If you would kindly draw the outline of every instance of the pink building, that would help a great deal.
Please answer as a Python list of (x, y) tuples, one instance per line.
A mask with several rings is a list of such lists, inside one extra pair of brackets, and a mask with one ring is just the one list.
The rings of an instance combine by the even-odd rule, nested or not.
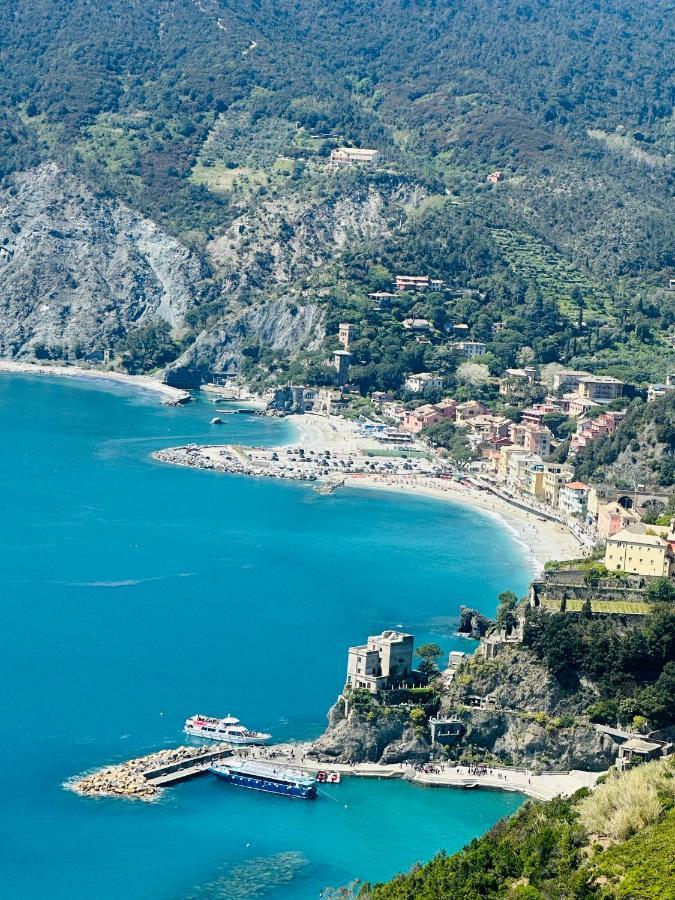
[(597, 528), (597, 535), (598, 539), (603, 540), (632, 525), (640, 522), (640, 516), (632, 510), (623, 508), (618, 502), (612, 502), (603, 504), (598, 507)]
[(582, 450), (592, 442), (603, 436), (612, 432), (616, 428), (618, 423), (624, 416), (624, 412), (607, 412), (593, 420), (588, 420), (579, 424), (576, 433), (572, 437), (570, 444), (570, 454), (574, 455)]
[(414, 410), (407, 412), (403, 420), (403, 429), (413, 434), (417, 434), (424, 428), (442, 421), (454, 421), (457, 404), (455, 400), (448, 398), (436, 404), (426, 404)]
[(551, 445), (552, 431), (545, 426), (523, 422), (518, 424), (512, 424), (509, 430), (509, 434), (510, 438), (513, 443), (522, 447), (526, 450), (539, 456), (543, 459), (547, 457), (551, 451)]
[(458, 425), (463, 424), (470, 421), (477, 416), (488, 414), (488, 408), (479, 402), (472, 400), (457, 404), (455, 417)]

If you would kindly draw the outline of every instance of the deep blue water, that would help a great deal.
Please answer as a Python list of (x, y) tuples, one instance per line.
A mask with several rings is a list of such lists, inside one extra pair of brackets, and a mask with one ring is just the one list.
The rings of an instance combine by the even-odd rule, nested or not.
[(0, 882), (4, 896), (15, 898), (151, 898), (222, 897), (317, 898), (322, 887), (345, 884), (354, 878), (384, 879), (443, 848), (454, 851), (519, 805), (516, 795), (417, 788), (403, 784), (351, 779), (330, 789), (334, 798), (302, 803), (240, 791), (208, 777), (173, 788), (158, 804), (80, 798), (61, 787), (75, 773), (180, 742), (182, 721), (191, 713), (236, 714), (253, 727), (269, 729), (280, 739), (317, 735), (344, 680), (347, 647), (386, 627), (399, 626), (450, 649), (467, 645), (451, 635), (461, 601), (492, 613), (500, 589), (524, 590), (530, 571), (518, 545), (487, 516), (429, 499), (353, 490), (322, 497), (303, 484), (253, 480), (165, 466), (150, 459), (152, 449), (193, 440), (273, 444), (290, 438), (289, 426), (277, 420), (231, 416), (219, 431), (207, 425), (214, 407), (203, 401), (181, 409), (162, 408), (154, 395), (72, 379), (0, 377), (0, 598), (2, 605), (1, 696)]

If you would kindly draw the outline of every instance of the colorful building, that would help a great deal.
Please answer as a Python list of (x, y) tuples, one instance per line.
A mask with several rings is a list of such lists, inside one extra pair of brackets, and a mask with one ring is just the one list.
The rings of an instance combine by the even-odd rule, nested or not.
[(654, 527), (642, 525), (635, 525), (624, 529), (607, 538), (605, 557), (604, 562), (607, 569), (614, 571), (622, 571), (630, 574), (655, 577), (672, 576), (674, 561), (672, 548), (667, 538), (657, 533)]

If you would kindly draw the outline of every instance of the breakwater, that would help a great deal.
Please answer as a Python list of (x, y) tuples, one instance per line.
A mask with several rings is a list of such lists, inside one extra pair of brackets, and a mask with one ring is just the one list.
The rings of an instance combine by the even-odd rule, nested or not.
[(418, 476), (437, 477), (448, 473), (442, 464), (423, 458), (411, 458), (394, 456), (372, 457), (359, 450), (347, 451), (293, 447), (282, 449), (233, 446), (203, 446), (192, 444), (156, 451), (151, 455), (157, 460), (183, 466), (230, 473), (282, 479), (338, 483), (349, 477), (375, 476), (400, 478)]
[(231, 746), (218, 743), (207, 748), (182, 746), (157, 752), (119, 764), (102, 768), (71, 779), (64, 787), (83, 796), (113, 796), (139, 799), (148, 801), (157, 799), (163, 787), (207, 770), (211, 763), (232, 754)]

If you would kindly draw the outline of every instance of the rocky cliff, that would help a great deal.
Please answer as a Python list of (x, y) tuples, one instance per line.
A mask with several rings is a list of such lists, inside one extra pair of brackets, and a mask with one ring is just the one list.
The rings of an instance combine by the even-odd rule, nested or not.
[(176, 329), (183, 325), (187, 311), (201, 303), (212, 289), (208, 265), (192, 250), (125, 205), (96, 192), (52, 162), (16, 175), (9, 186), (0, 193), (0, 357), (30, 357), (42, 347), (91, 350), (108, 348), (137, 323), (146, 319), (163, 319)]
[[(582, 713), (597, 695), (592, 684), (586, 683), (574, 694), (565, 693), (555, 680), (530, 652), (518, 645), (504, 647), (495, 659), (486, 662), (477, 654), (467, 660), (441, 692), (440, 701), (429, 708), (438, 710), (438, 716), (459, 719), (464, 727), (460, 742), (448, 748), (451, 758), (459, 758), (463, 753), (480, 756), (485, 751), (507, 764), (548, 769), (606, 769), (615, 759), (616, 747), (610, 738), (596, 731)], [(420, 761), (435, 756), (445, 757), (446, 749), (431, 746), (427, 729), (412, 728), (410, 724), (410, 704), (382, 708), (371, 699), (364, 705), (353, 706), (345, 716), (343, 700), (339, 700), (330, 711), (328, 728), (315, 745), (319, 755), (343, 762), (379, 761), (383, 762)], [(478, 698), (490, 698), (479, 707), (471, 706)]]
[(319, 181), (303, 192), (291, 192), (243, 205), (233, 223), (207, 246), (209, 259), (220, 281), (223, 313), (210, 323), (166, 375), (171, 382), (186, 386), (193, 384), (207, 371), (238, 370), (242, 360), (242, 351), (247, 344), (255, 343), (291, 358), (299, 352), (319, 350), (325, 338), (325, 294), (314, 282), (322, 267), (336, 264), (341, 252), (390, 233), (426, 198), (428, 191), (413, 183), (392, 178), (381, 182), (334, 183)]
[(343, 699), (339, 699), (328, 713), (329, 724), (326, 731), (313, 745), (316, 752), (323, 758), (328, 757), (337, 762), (348, 763), (369, 762), (395, 763), (405, 761), (422, 761), (429, 758), (429, 742), (416, 734), (409, 722), (409, 710), (405, 707), (379, 707), (372, 703), (367, 710), (352, 708), (347, 715)]
[(341, 252), (391, 232), (426, 196), (425, 189), (401, 179), (339, 181), (323, 180), (273, 196), (242, 201), (230, 224), (200, 252), (174, 237), (148, 219), (51, 162), (14, 175), (0, 193), (0, 356), (24, 358), (53, 354), (66, 359), (119, 345), (128, 330), (149, 319), (168, 321), (177, 336), (190, 338), (188, 347), (167, 373), (167, 381), (180, 386), (195, 386), (210, 370), (239, 370), (245, 348), (256, 344), (285, 358), (321, 348), (324, 338), (325, 300), (311, 279), (322, 266), (335, 265)]
[[(496, 756), (516, 765), (540, 764), (543, 768), (577, 768), (602, 769), (611, 764), (615, 756), (615, 748), (612, 741), (597, 732), (584, 716), (584, 712), (597, 696), (594, 686), (587, 681), (573, 694), (564, 691), (556, 680), (531, 652), (519, 645), (511, 646), (503, 645), (497, 657), (486, 662), (477, 654), (464, 663), (441, 701), (441, 712), (459, 717), (465, 726), (463, 743), (487, 750)], [(490, 698), (480, 709), (470, 707), (472, 698)]]

